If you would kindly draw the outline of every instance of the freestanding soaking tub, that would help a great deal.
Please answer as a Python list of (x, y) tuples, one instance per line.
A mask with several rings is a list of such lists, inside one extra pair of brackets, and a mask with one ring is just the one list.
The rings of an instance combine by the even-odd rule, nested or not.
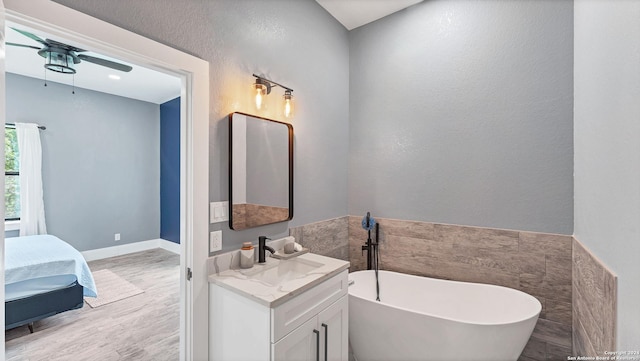
[(354, 356), (359, 361), (406, 361), (410, 360), (431, 361), (514, 361), (518, 359), (534, 328), (542, 305), (536, 298), (520, 291), (504, 287), (482, 284), (441, 280), (386, 271), (379, 271), (380, 301), (376, 301), (375, 271), (359, 271), (349, 274), (349, 338)]

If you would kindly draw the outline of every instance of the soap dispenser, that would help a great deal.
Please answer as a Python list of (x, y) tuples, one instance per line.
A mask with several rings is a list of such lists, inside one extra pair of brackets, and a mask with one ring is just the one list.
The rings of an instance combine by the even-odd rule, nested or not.
[(254, 248), (251, 242), (244, 242), (240, 251), (240, 268), (247, 269), (253, 267), (255, 259)]

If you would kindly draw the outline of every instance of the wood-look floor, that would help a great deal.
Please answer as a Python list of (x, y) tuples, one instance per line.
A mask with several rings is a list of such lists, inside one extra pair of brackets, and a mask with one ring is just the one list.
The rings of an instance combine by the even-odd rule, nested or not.
[(102, 361), (119, 360), (179, 360), (179, 304), (180, 300), (179, 285), (179, 255), (160, 249), (142, 252), (89, 262), (92, 271), (108, 269), (145, 291), (141, 294), (93, 309), (85, 303), (82, 309), (69, 311), (34, 323), (35, 334), (30, 334), (27, 325), (5, 332), (6, 361), (31, 360), (98, 360)]

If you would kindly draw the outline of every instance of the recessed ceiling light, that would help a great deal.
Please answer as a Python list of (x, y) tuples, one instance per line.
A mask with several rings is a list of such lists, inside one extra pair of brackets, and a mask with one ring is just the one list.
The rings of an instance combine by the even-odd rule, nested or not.
[(120, 80), (120, 76), (112, 74), (111, 73), (108, 77), (111, 79), (116, 80)]

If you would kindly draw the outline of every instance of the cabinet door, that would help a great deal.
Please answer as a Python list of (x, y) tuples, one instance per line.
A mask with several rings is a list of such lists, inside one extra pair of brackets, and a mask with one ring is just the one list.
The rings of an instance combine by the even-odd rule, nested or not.
[(274, 344), (272, 350), (272, 361), (318, 361), (320, 348), (319, 343), (322, 336), (321, 333), (317, 327), (318, 323), (317, 317), (313, 317), (293, 331)]
[(318, 324), (320, 332), (321, 361), (348, 361), (348, 295), (341, 298), (318, 315)]

